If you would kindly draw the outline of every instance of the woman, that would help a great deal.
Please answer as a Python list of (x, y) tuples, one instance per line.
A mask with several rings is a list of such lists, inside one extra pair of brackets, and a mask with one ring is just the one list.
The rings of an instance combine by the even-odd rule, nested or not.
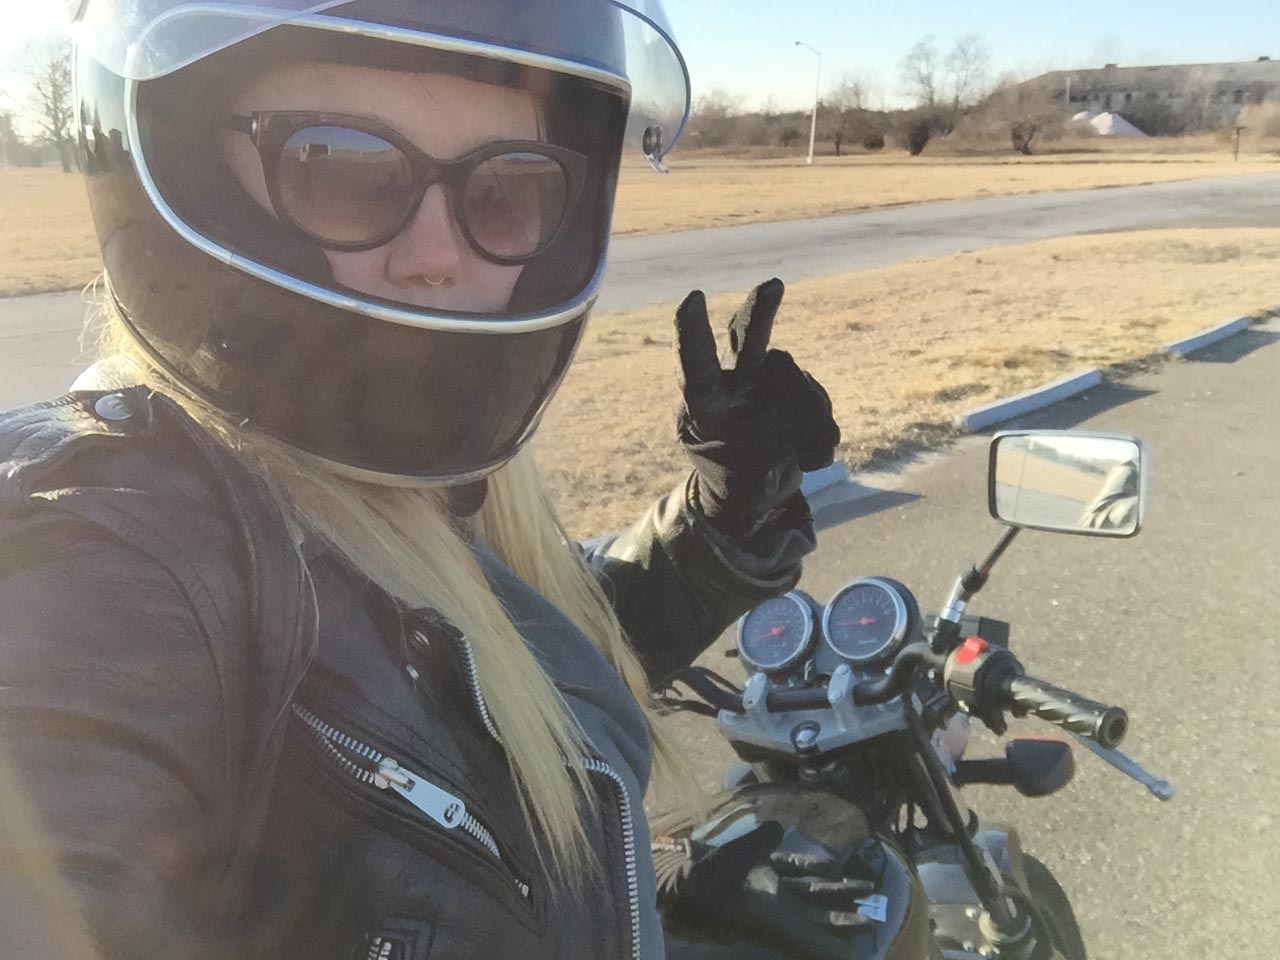
[(0, 428), (0, 857), (0, 955), (75, 957), (661, 957), (663, 949), (643, 808), (655, 738), (641, 703), (753, 603), (793, 585), (813, 538), (798, 473), (830, 462), (838, 435), (824, 391), (767, 341), (782, 284), (763, 284), (733, 320), (730, 370), (721, 369), (700, 293), (681, 306), (677, 322), (683, 394), (679, 432), (696, 470), (631, 529), (585, 554), (568, 544), (525, 447), (575, 350), (601, 277), (620, 156), (638, 147), (658, 166), (686, 117), (688, 84), (658, 3), (570, 0), (479, 3), (364, 0), (344, 3), (91, 0), (81, 12), (77, 72), (83, 160), (106, 269), (105, 357), (67, 398), (9, 413)]

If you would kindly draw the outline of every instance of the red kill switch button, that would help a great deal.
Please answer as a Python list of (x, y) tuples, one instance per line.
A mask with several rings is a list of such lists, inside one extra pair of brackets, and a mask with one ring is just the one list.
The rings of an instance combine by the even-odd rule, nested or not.
[(978, 636), (970, 636), (956, 654), (957, 664), (967, 665), (988, 649), (988, 644), (984, 639)]

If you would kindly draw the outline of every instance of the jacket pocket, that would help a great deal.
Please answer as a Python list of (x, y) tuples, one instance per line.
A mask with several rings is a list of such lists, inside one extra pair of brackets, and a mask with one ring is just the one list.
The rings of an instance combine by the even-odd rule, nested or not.
[(488, 826), (471, 812), (462, 798), (439, 784), (415, 767), (392, 756), (333, 725), (303, 705), (294, 703), (290, 709), (308, 732), (311, 740), (327, 763), (367, 800), (441, 839), (449, 841), (465, 854), (478, 860), (502, 879), (503, 885), (526, 910), (532, 913), (534, 908), (531, 884), (504, 856), (502, 848)]

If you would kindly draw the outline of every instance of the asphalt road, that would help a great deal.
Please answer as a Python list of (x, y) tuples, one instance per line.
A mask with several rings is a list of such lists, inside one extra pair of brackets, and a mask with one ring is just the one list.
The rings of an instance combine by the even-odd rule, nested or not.
[(830, 217), (619, 238), (614, 243), (599, 310), (622, 311), (657, 302), (677, 303), (694, 287), (711, 294), (749, 288), (773, 275), (789, 282), (893, 264), (903, 261), (1080, 234), (1162, 228), (1280, 226), (1280, 177), (1279, 173), (1189, 180), (1143, 186), (1051, 192), (910, 205)]
[(14, 298), (0, 298), (0, 409), (36, 399), (61, 395), (89, 361), (83, 356), (80, 341), (86, 308), (79, 292), (46, 294)]
[[(974, 788), (964, 793), (981, 818), (1018, 825), (1027, 847), (1055, 870), (1074, 902), (1093, 959), (1164, 960), (1174, 957), (1271, 960), (1280, 942), (1280, 884), (1276, 880), (1280, 825), (1276, 799), (1280, 778), (1280, 700), (1273, 681), (1280, 650), (1280, 487), (1280, 321), (1192, 356), (1014, 422), (1011, 426), (1131, 431), (1145, 439), (1153, 462), (1147, 526), (1134, 540), (1110, 540), (1026, 532), (1015, 541), (970, 609), (1012, 622), (1012, 645), (1032, 674), (1130, 710), (1131, 732), (1124, 749), (1180, 791), (1166, 804), (1080, 748), (1075, 781), (1056, 796), (1031, 801), (1008, 789)], [(824, 528), (801, 585), (823, 603), (847, 581), (877, 573), (910, 584), (925, 608), (938, 609), (957, 573), (986, 554), (1002, 530), (986, 512), (986, 438), (975, 436), (895, 474), (859, 478), (858, 498), (827, 506), (816, 514)], [(719, 770), (731, 755), (708, 721), (680, 717), (678, 736), (699, 771)], [(742, 669), (721, 655), (727, 636), (702, 661), (736, 679)], [(968, 755), (994, 755), (994, 739), (983, 732)], [(1019, 727), (1032, 735), (1053, 735), (1053, 727), (1030, 720)]]
[[(1279, 173), (1198, 179), (1146, 186), (1041, 193), (911, 205), (832, 217), (618, 238), (611, 246), (610, 262), (597, 310), (618, 312), (654, 303), (677, 304), (693, 288), (712, 293), (748, 289), (771, 275), (792, 281), (887, 265), (902, 261), (1086, 233), (1173, 227), (1280, 226), (1280, 177)], [(0, 409), (66, 383), (74, 376), (73, 361), (80, 353), (77, 339), (85, 308), (79, 291), (0, 300), (0, 359), (7, 371), (0, 385)]]

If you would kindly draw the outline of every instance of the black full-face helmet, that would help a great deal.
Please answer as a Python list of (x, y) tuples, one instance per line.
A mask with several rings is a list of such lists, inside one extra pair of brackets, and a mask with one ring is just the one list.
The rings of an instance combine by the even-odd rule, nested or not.
[[(76, 30), (76, 78), (82, 158), (113, 305), (141, 346), (170, 378), (242, 424), (370, 480), (409, 478), (454, 485), (478, 479), (510, 459), (530, 437), (574, 353), (603, 275), (618, 168), (627, 154), (660, 167), (689, 115), (689, 79), (659, 1), (646, 0), (88, 0)], [(340, 64), (411, 74), (437, 74), (526, 91), (533, 96), (536, 130), (516, 139), (470, 145), (459, 155), (431, 156), (402, 131), (380, 119), (379, 105), (328, 112), (323, 105), (240, 104), (253, 79), (288, 65)], [(400, 297), (394, 288), (358, 289), (343, 283), (333, 255), (374, 250), (396, 238), (437, 185), (457, 236), (479, 263), (501, 266), (511, 284), (503, 306), (472, 312), (417, 285)], [(227, 136), (253, 142), (270, 197), (254, 197), (228, 161)]]

